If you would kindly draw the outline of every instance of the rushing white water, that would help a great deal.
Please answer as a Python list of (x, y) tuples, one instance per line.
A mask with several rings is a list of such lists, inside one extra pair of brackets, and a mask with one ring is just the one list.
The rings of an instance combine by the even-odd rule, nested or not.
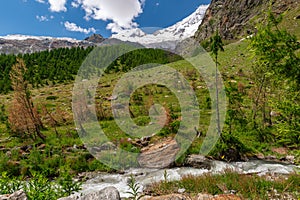
[(106, 187), (111, 186), (116, 187), (119, 191), (122, 198), (131, 196), (126, 192), (131, 191), (127, 185), (129, 178), (132, 173), (140, 187), (141, 192), (145, 186), (158, 181), (164, 180), (164, 174), (166, 170), (168, 176), (168, 180), (178, 180), (182, 177), (186, 175), (201, 175), (208, 172), (215, 173), (219, 173), (227, 169), (230, 169), (244, 174), (255, 173), (259, 175), (264, 175), (268, 173), (273, 174), (289, 174), (294, 172), (297, 167), (299, 170), (299, 166), (274, 163), (256, 160), (244, 162), (238, 162), (228, 163), (220, 161), (213, 161), (213, 166), (210, 170), (193, 168), (189, 167), (185, 167), (166, 169), (147, 169), (143, 168), (135, 169), (131, 169), (127, 170), (124, 174), (117, 174), (105, 173), (101, 174), (94, 178), (87, 181), (83, 184), (83, 188), (81, 193), (88, 193), (92, 191), (97, 191)]

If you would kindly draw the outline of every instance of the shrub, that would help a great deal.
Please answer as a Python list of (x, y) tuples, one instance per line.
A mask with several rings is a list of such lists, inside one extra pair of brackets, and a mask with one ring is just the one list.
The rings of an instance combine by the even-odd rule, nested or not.
[(1, 176), (0, 183), (0, 194), (10, 194), (17, 190), (21, 189), (21, 182), (15, 178), (12, 178), (8, 176), (7, 172), (3, 172)]
[(51, 95), (51, 96), (46, 97), (46, 100), (54, 100), (58, 99), (58, 96)]
[(78, 182), (74, 182), (72, 179), (72, 176), (68, 173), (64, 172), (58, 180), (58, 182), (60, 186), (59, 190), (62, 196), (67, 196), (71, 195), (74, 191), (79, 191), (81, 188), (82, 183)]
[(221, 159), (228, 161), (237, 161), (241, 160), (241, 159), (245, 153), (252, 152), (250, 151), (252, 150), (247, 147), (235, 136), (233, 134), (223, 133), (222, 136), (215, 146), (213, 150), (210, 153), (210, 155), (216, 158)]
[(11, 194), (18, 190), (23, 189), (27, 196), (28, 200), (55, 200), (61, 197), (68, 196), (74, 192), (78, 192), (81, 188), (81, 183), (73, 181), (71, 176), (69, 174), (65, 173), (55, 181), (51, 181), (41, 174), (40, 173), (32, 172), (31, 174), (32, 178), (26, 181), (21, 178), (13, 178), (8, 176), (7, 173), (2, 173), (0, 180), (0, 194)]

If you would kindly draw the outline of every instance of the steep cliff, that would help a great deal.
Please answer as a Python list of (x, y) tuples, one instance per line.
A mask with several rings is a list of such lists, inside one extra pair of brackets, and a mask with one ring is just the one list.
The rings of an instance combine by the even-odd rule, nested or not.
[[(243, 36), (249, 35), (253, 33), (255, 29), (255, 24), (260, 20), (263, 13), (268, 9), (269, 5), (269, 0), (212, 0), (210, 5), (206, 12), (205, 16), (194, 37), (199, 41), (202, 41), (209, 38), (216, 30), (218, 28), (223, 39), (230, 40), (235, 40), (240, 38)], [(286, 11), (294, 9), (300, 5), (300, 2), (297, 0), (275, 0), (272, 6), (274, 12), (280, 14)]]

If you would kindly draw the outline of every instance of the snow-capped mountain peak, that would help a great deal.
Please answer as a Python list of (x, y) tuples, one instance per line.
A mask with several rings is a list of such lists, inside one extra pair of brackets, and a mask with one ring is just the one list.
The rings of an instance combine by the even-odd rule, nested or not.
[(157, 31), (152, 34), (147, 34), (138, 28), (128, 30), (124, 30), (118, 33), (111, 36), (111, 38), (115, 38), (124, 41), (137, 42), (146, 46), (151, 47), (155, 44), (160, 43), (174, 41), (179, 41), (190, 37), (194, 35), (202, 21), (202, 20), (209, 5), (200, 5), (196, 11), (189, 16), (185, 18), (181, 21), (167, 28), (162, 29)]
[[(138, 28), (133, 28), (135, 29), (130, 29), (124, 30), (121, 32), (115, 35), (115, 36), (118, 35), (118, 37), (129, 38), (129, 37), (133, 38), (137, 38), (146, 36), (147, 34), (140, 29)], [(116, 37), (111, 37), (114, 38), (118, 38)]]
[(194, 34), (197, 30), (202, 21), (203, 18), (208, 7), (208, 5), (200, 5), (197, 10), (189, 16), (180, 21), (174, 25), (164, 29), (156, 31), (154, 34), (155, 35), (164, 34), (164, 32), (170, 32), (181, 39), (184, 39), (193, 36)]

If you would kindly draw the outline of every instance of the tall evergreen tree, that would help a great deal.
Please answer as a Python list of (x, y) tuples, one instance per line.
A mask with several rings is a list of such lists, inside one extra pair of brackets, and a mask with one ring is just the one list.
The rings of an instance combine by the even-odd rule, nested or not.
[(224, 46), (221, 36), (219, 35), (219, 31), (217, 30), (213, 37), (211, 39), (211, 49), (212, 53), (214, 56), (216, 65), (215, 66), (215, 76), (216, 102), (216, 113), (217, 131), (219, 136), (221, 136), (220, 120), (219, 103), (219, 99), (218, 76), (218, 66), (219, 64), (218, 59), (219, 51), (224, 51), (223, 45)]

